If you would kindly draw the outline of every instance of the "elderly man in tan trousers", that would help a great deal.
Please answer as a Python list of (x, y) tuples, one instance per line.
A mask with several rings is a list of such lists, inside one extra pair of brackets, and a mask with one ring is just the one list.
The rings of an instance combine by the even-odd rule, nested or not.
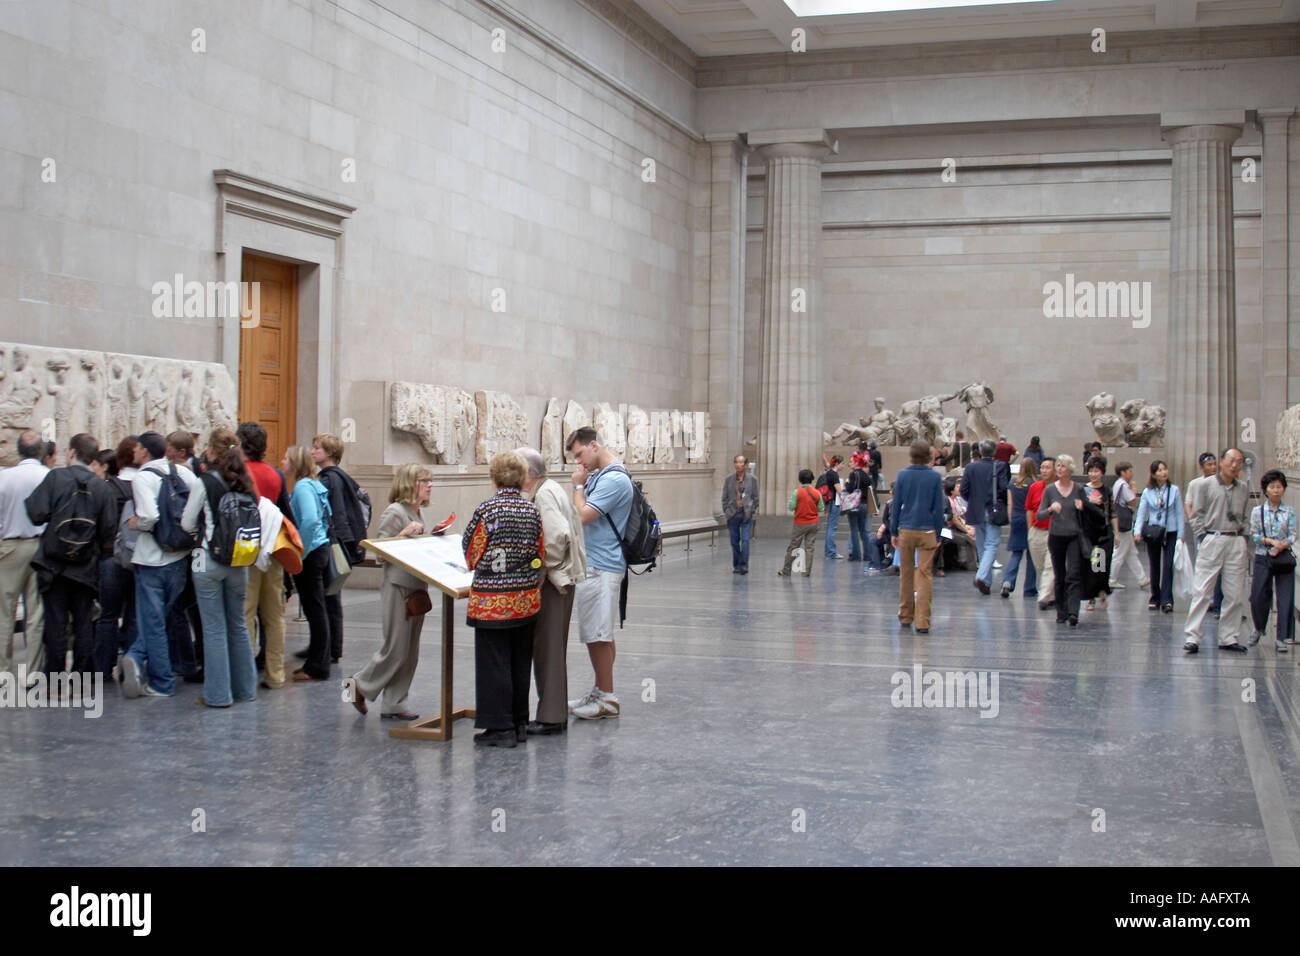
[(45, 444), (37, 432), (27, 431), (18, 436), (17, 449), (22, 461), (16, 466), (0, 471), (0, 671), (13, 671), (11, 651), (17, 601), (22, 597), (25, 611), (24, 635), (26, 646), (26, 681), (33, 681), (44, 664), (43, 603), (38, 592), (37, 576), (31, 562), (36, 553), (45, 525), (32, 525), (25, 508), (25, 500), (42, 481), (49, 471), (39, 460)]
[(545, 553), (540, 612), (535, 623), (533, 661), (539, 699), (537, 718), (527, 724), (527, 734), (553, 734), (566, 732), (568, 717), (567, 662), (566, 657), (569, 626), (574, 602), (575, 585), (587, 576), (584, 535), (581, 520), (567, 491), (548, 477), (545, 461), (536, 449), (525, 447), (516, 450), (528, 465), (529, 477), (523, 489), (539, 510), (542, 522)]

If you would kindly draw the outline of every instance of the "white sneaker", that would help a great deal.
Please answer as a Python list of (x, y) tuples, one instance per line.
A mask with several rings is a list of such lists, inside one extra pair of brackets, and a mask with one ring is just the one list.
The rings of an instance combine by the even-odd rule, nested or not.
[(611, 693), (607, 693), (594, 689), (593, 695), (589, 695), (589, 701), (572, 710), (575, 717), (587, 719), (617, 718), (620, 714), (620, 702), (618, 697)]
[(1109, 586), (1112, 590), (1119, 589), (1126, 589), (1127, 586), (1124, 584), (1116, 582), (1111, 582)]
[(141, 685), (138, 663), (129, 656), (124, 656), (120, 664), (122, 675), (122, 693), (127, 698), (138, 698), (141, 694)]
[(599, 699), (600, 693), (599, 688), (593, 684), (592, 689), (583, 697), (568, 700), (568, 708), (570, 712), (574, 712), (580, 707)]
[(146, 696), (161, 697), (165, 698), (174, 696), (175, 692), (169, 693), (165, 693), (154, 690), (146, 681), (141, 692), (141, 696)]

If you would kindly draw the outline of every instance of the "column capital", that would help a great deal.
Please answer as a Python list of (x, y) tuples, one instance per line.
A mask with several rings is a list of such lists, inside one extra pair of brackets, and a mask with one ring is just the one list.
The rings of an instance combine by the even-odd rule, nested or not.
[(816, 128), (751, 131), (746, 136), (749, 146), (755, 149), (764, 160), (771, 158), (794, 157), (821, 159), (838, 150), (838, 141), (833, 141), (826, 129)]
[(1271, 126), (1280, 126), (1284, 131), (1290, 119), (1296, 112), (1295, 107), (1279, 107), (1277, 108), (1263, 108), (1256, 110), (1258, 125), (1261, 129)]
[(1195, 141), (1219, 141), (1229, 145), (1239, 138), (1245, 126), (1247, 119), (1245, 110), (1226, 109), (1222, 110), (1181, 111), (1160, 113), (1161, 137), (1171, 145)]

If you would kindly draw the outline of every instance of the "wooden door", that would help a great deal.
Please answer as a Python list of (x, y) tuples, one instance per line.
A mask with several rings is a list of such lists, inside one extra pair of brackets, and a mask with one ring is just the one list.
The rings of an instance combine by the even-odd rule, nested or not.
[(242, 281), (259, 283), (260, 312), (256, 325), (240, 327), (239, 420), (258, 422), (267, 430), (268, 444), (265, 460), (277, 466), (286, 448), (294, 443), (296, 436), (297, 292), (298, 266), (244, 252), (242, 264)]

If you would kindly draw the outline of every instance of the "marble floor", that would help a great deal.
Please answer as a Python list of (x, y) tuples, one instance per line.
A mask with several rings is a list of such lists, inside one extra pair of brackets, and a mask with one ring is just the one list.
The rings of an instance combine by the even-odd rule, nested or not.
[[(363, 719), (343, 701), (338, 682), (261, 692), (258, 701), (218, 712), (194, 706), (200, 688), (186, 684), (174, 699), (123, 700), (110, 688), (99, 720), (72, 710), (0, 710), (0, 755), (6, 798), (0, 802), (0, 865), (334, 864), (570, 864), (1270, 865), (1300, 863), (1300, 697), (1296, 654), (1277, 655), (1269, 642), (1236, 657), (1216, 651), (1212, 618), (1200, 656), (1180, 651), (1183, 615), (1150, 614), (1142, 591), (1130, 587), (1069, 631), (1021, 595), (981, 597), (966, 572), (936, 580), (932, 633), (922, 637), (897, 624), (897, 577), (863, 575), (863, 565), (817, 558), (811, 578), (779, 579), (783, 541), (756, 540), (749, 576), (732, 575), (729, 549), (721, 540), (673, 548), (654, 574), (634, 580), (616, 667), (621, 719), (575, 723), (563, 737), (535, 738), (513, 751), (475, 748), (467, 721), (447, 744), (393, 740), (375, 713)], [(974, 672), (986, 695), (940, 707), (894, 707), (919, 667), (923, 686), (932, 672)], [(356, 670), (379, 645), (378, 606), (373, 592), (348, 592), (343, 676)], [(438, 704), (436, 609), (411, 700), (430, 714)], [(472, 705), (473, 636), (460, 620), (456, 629), (457, 704)], [(574, 633), (568, 660), (572, 697), (590, 687), (591, 670)], [(290, 646), (305, 646), (306, 624), (293, 624)]]

